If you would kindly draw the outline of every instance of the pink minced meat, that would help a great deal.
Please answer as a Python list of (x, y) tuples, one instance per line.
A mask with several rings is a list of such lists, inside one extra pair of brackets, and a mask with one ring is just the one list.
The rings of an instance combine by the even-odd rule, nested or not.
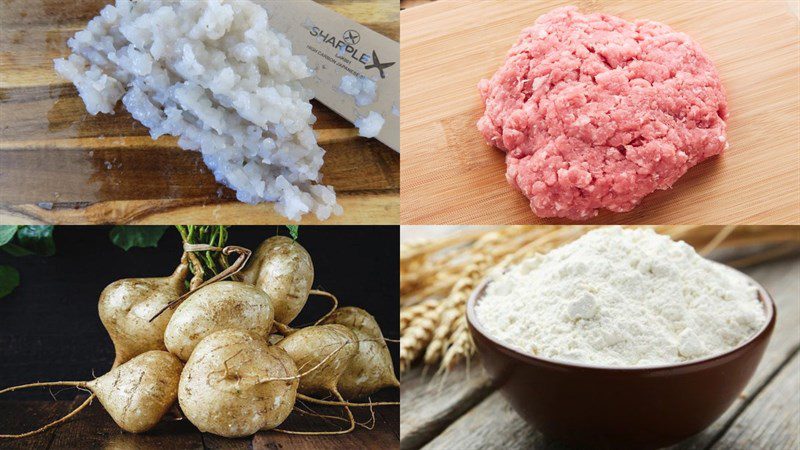
[(598, 214), (600, 207), (620, 213), (631, 210), (648, 194), (658, 189), (667, 189), (692, 166), (711, 156), (721, 153), (727, 146), (726, 132), (727, 106), (724, 91), (713, 64), (699, 46), (685, 34), (676, 32), (664, 24), (643, 20), (633, 23), (605, 14), (582, 14), (573, 7), (563, 7), (541, 16), (532, 27), (526, 28), (508, 54), (505, 62), (492, 78), (481, 80), (478, 87), (485, 104), (485, 112), (477, 127), (489, 143), (506, 152), (507, 180), (529, 198), (532, 210), (540, 217), (562, 217), (582, 221)]

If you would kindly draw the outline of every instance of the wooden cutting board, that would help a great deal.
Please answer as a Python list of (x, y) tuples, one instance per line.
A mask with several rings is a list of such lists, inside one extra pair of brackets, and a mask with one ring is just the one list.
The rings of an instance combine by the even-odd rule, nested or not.
[(800, 223), (800, 48), (798, 42), (798, 1), (585, 1), (439, 1), (406, 9), (401, 14), (402, 37), (401, 110), (401, 223), (474, 223), (489, 224), (554, 223), (558, 221), (538, 219), (531, 211), (526, 198), (506, 184), (504, 154), (486, 144), (474, 125), (484, 110), (476, 86), (480, 79), (492, 76), (522, 29), (534, 23), (538, 16), (566, 3), (576, 5), (584, 12), (604, 12), (632, 20), (641, 18), (663, 22), (697, 40), (716, 64), (727, 91), (730, 112), (729, 133), (730, 148), (723, 156), (710, 159), (693, 168), (669, 190), (652, 193), (630, 213), (618, 214), (604, 212), (590, 222), (598, 223), (707, 224), (758, 223)]
[[(0, 0), (0, 223), (202, 223), (249, 224), (286, 223), (287, 219), (275, 213), (271, 204), (247, 205), (236, 201), (234, 192), (217, 184), (197, 152), (184, 151), (177, 147), (175, 138), (163, 137), (156, 141), (151, 140), (146, 130), (119, 105), (115, 115), (88, 115), (73, 85), (57, 77), (51, 59), (68, 54), (67, 40), (112, 0)], [(360, 138), (352, 125), (321, 104), (314, 102), (314, 113), (319, 117), (315, 127), (321, 146), (326, 149), (323, 183), (334, 185), (346, 214), (330, 219), (324, 223), (362, 223), (397, 224), (399, 212), (399, 155), (378, 141)], [(395, 40), (399, 40), (399, 12), (396, 0), (319, 0), (326, 6)], [(306, 215), (304, 222), (314, 223), (314, 215)]]

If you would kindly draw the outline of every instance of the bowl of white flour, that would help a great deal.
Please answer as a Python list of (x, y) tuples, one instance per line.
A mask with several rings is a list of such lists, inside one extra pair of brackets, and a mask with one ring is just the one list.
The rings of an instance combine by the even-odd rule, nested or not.
[(654, 448), (673, 444), (706, 428), (730, 406), (752, 375), (766, 347), (775, 322), (774, 305), (768, 293), (757, 282), (739, 271), (701, 257), (686, 243), (674, 241), (651, 230), (603, 227), (548, 253), (530, 258), (485, 281), (473, 294), (466, 309), (471, 332), (487, 372), (498, 383), (518, 413), (546, 435), (572, 444), (612, 447)]

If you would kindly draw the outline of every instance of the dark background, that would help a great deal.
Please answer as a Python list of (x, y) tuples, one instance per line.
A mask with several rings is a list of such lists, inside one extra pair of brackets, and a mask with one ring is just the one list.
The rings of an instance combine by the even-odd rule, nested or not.
[[(105, 286), (118, 279), (169, 275), (179, 262), (181, 251), (180, 235), (173, 227), (168, 228), (157, 248), (135, 248), (126, 252), (112, 244), (108, 237), (111, 227), (79, 226), (57, 226), (54, 232), (56, 255), (49, 257), (32, 256), (13, 257), (0, 250), (0, 265), (9, 264), (20, 270), (21, 284), (11, 295), (0, 299), (0, 388), (34, 381), (87, 380), (108, 372), (114, 357), (113, 345), (98, 316), (97, 307), (99, 295)], [(399, 226), (301, 226), (298, 240), (311, 255), (315, 271), (314, 288), (329, 290), (336, 295), (341, 306), (359, 306), (374, 315), (387, 338), (397, 339), (399, 335), (398, 293), (399, 289)], [(285, 227), (266, 226), (248, 227), (229, 227), (228, 245), (239, 245), (255, 250), (259, 243), (277, 233), (288, 235)], [(324, 297), (312, 296), (294, 324), (304, 324), (323, 314), (331, 303)], [(47, 391), (40, 389), (7, 394), (7, 398), (50, 398)], [(58, 395), (59, 400), (71, 398), (80, 391), (69, 389)], [(398, 344), (388, 343), (397, 369)]]

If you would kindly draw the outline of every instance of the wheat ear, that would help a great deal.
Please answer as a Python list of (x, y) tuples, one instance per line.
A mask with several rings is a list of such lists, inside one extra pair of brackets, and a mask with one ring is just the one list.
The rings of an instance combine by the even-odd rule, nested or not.
[(400, 314), (400, 329), (401, 335), (405, 333), (405, 331), (413, 321), (434, 310), (440, 302), (440, 300), (434, 299), (427, 299), (417, 304), (407, 307), (402, 308)]

